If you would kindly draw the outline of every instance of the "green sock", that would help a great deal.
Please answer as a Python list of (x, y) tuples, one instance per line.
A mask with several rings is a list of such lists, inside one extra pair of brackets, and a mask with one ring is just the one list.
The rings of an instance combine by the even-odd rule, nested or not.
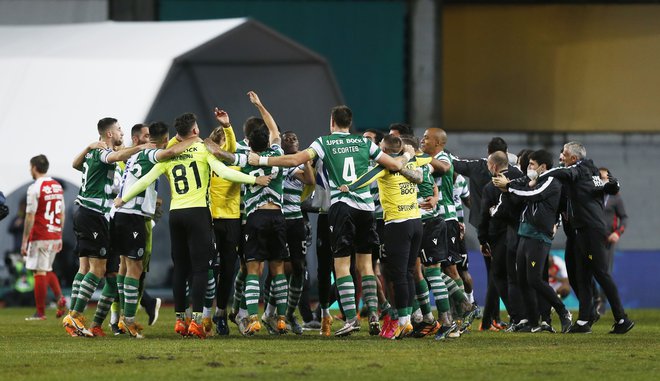
[(247, 310), (249, 315), (254, 315), (258, 314), (259, 298), (260, 294), (260, 290), (259, 277), (254, 274), (248, 274), (245, 279), (245, 288), (244, 297)]
[(119, 305), (120, 313), (124, 313), (125, 309), (125, 301), (124, 288), (124, 284), (126, 276), (124, 275), (117, 275), (117, 285), (119, 297)]
[(216, 282), (213, 271), (212, 269), (209, 269), (208, 272), (207, 286), (205, 296), (204, 307), (208, 309), (212, 308), (215, 297), (216, 286)]
[(377, 286), (376, 277), (372, 275), (362, 276), (362, 288), (363, 298), (368, 309), (369, 313), (377, 313), (378, 307)]
[(403, 307), (405, 308), (400, 308), (396, 309), (397, 315), (400, 317), (404, 316), (409, 315), (407, 312), (407, 307)]
[(105, 284), (98, 302), (96, 311), (93, 320), (97, 325), (101, 326), (106, 317), (110, 310), (111, 304), (112, 304), (117, 293), (117, 286), (116, 277), (105, 277)]
[(134, 318), (136, 313), (138, 304), (139, 284), (139, 279), (132, 278), (127, 276), (124, 280), (124, 314), (125, 318)]
[(425, 277), (427, 278), (430, 290), (433, 294), (435, 303), (439, 314), (449, 311), (450, 307), (449, 302), (449, 297), (447, 288), (442, 276), (442, 272), (440, 268), (426, 268), (425, 273)]
[(416, 283), (416, 299), (420, 307), (422, 313), (426, 315), (426, 314), (431, 313), (431, 306), (429, 300), (429, 289), (426, 280), (422, 279)]
[(244, 293), (245, 274), (239, 269), (235, 279), (234, 290), (233, 300), (232, 305), (232, 310), (237, 312), (240, 307), (245, 308), (242, 302)]
[(287, 282), (286, 275), (282, 274), (278, 274), (273, 278), (271, 286), (271, 296), (275, 298), (275, 304), (277, 308), (277, 314), (280, 316), (285, 316), (287, 309), (287, 304), (288, 286)]
[(356, 316), (355, 288), (351, 274), (344, 277), (338, 278), (336, 282), (340, 302), (345, 314), (346, 320), (353, 320)]
[(413, 311), (418, 309), (419, 308), (420, 308), (419, 304), (415, 298), (412, 302), (412, 307), (411, 307)]
[(79, 292), (80, 284), (82, 281), (85, 275), (78, 272), (74, 277), (74, 279), (72, 285), (72, 289), (69, 309), (72, 310), (74, 309), (76, 304), (77, 298)]
[(77, 313), (83, 313), (90, 299), (98, 286), (100, 279), (91, 272), (90, 272), (85, 275), (80, 284), (78, 295), (74, 309)]
[(292, 274), (289, 280), (289, 284), (287, 302), (287, 316), (292, 316), (297, 308), (302, 294), (304, 283), (304, 274)]

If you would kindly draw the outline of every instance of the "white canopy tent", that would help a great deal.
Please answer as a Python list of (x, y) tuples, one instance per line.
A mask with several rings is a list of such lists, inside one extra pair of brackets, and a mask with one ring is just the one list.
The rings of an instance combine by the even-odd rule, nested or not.
[[(283, 130), (295, 130), (298, 134), (302, 148), (316, 137), (329, 131), (329, 109), (343, 101), (329, 67), (323, 58), (255, 21), (243, 18), (205, 21), (117, 23), (111, 22), (65, 25), (0, 27), (0, 128), (4, 158), (0, 163), (0, 189), (8, 198), (11, 216), (0, 222), (0, 256), (13, 246), (7, 228), (30, 181), (29, 158), (44, 153), (50, 161), (50, 175), (76, 185), (67, 189), (65, 196), (68, 205), (72, 206), (81, 175), (70, 166), (74, 156), (90, 143), (98, 139), (96, 125), (99, 119), (108, 116), (117, 118), (124, 132), (124, 144), (131, 145), (130, 128), (137, 123), (161, 120), (170, 124), (177, 115), (186, 112), (196, 112), (204, 137), (216, 126), (211, 110), (216, 105), (229, 112), (238, 137), (242, 138), (241, 123), (249, 116), (258, 114), (246, 95), (249, 90), (256, 90)], [(154, 231), (154, 252), (169, 252), (166, 214)], [(65, 227), (65, 245), (75, 245), (71, 224)], [(164, 282), (167, 275), (164, 269), (150, 278), (157, 284)], [(165, 185), (161, 190), (167, 206), (170, 196)], [(151, 263), (166, 268), (169, 262), (165, 255), (161, 264)], [(71, 222), (73, 208), (68, 208), (67, 217)]]
[[(125, 134), (125, 144), (130, 145), (130, 129), (133, 124), (159, 118), (170, 124), (175, 116), (186, 111), (197, 112), (203, 122), (213, 123), (209, 110), (219, 102), (230, 112), (235, 125), (240, 126), (244, 117), (254, 113), (244, 93), (252, 89), (259, 91), (267, 107), (287, 102), (291, 105), (280, 110), (280, 123), (288, 118), (287, 126), (297, 120), (300, 113), (318, 110), (313, 116), (302, 118), (308, 129), (311, 124), (318, 130), (327, 131), (328, 109), (342, 100), (325, 60), (254, 21), (242, 18), (206, 21), (121, 23), (115, 22), (65, 25), (0, 27), (0, 130), (5, 138), (1, 174), (0, 189), (7, 195), (29, 180), (29, 159), (42, 152), (50, 159), (51, 174), (79, 185), (81, 175), (71, 168), (71, 160), (84, 146), (98, 138), (96, 123), (101, 117), (112, 116), (119, 120)], [(322, 99), (301, 110), (295, 99), (287, 101), (287, 96), (296, 92), (313, 93), (323, 93)], [(225, 85), (212, 82), (216, 80), (229, 81), (221, 76), (222, 71), (231, 71), (232, 92), (223, 98), (216, 93)], [(316, 83), (307, 75), (302, 83), (294, 80), (302, 61), (314, 69)], [(274, 67), (286, 67), (289, 78), (270, 74)], [(251, 71), (236, 71), (242, 66), (249, 67)], [(187, 71), (195, 78), (178, 75)], [(304, 145), (315, 134), (310, 132)], [(308, 87), (309, 92), (296, 87)], [(277, 118), (277, 107), (273, 111)]]

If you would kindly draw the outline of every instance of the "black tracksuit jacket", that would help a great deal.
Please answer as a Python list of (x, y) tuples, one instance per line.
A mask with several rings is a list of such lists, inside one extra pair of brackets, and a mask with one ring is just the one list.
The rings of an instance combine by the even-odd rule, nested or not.
[(525, 204), (521, 216), (521, 222), (525, 222), (531, 224), (540, 232), (550, 237), (553, 237), (554, 226), (557, 221), (557, 214), (561, 193), (562, 184), (556, 178), (547, 175), (547, 171), (538, 178), (534, 187), (530, 188), (526, 182), (516, 181), (509, 183), (508, 189), (511, 194), (522, 199)]

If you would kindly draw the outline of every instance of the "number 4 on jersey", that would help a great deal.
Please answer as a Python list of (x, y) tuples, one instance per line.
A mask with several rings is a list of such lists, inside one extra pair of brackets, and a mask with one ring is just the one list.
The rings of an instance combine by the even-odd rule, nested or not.
[(357, 179), (354, 161), (353, 157), (348, 157), (344, 159), (344, 161), (342, 175), (342, 177), (345, 181), (350, 183), (351, 182), (355, 181)]

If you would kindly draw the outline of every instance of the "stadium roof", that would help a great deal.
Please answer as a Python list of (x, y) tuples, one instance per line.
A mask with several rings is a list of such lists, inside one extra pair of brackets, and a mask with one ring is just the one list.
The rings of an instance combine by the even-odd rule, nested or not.
[(328, 66), (323, 58), (252, 20), (241, 19), (171, 22), (111, 22), (65, 25), (0, 27), (0, 130), (4, 138), (0, 188), (7, 195), (29, 180), (29, 159), (38, 154), (46, 154), (52, 164), (49, 174), (79, 184), (81, 175), (71, 168), (72, 158), (89, 143), (97, 139), (96, 124), (101, 117), (111, 116), (117, 118), (122, 126), (125, 144), (130, 146), (130, 129), (133, 124), (154, 120), (163, 120), (170, 124), (175, 116), (188, 111), (197, 113), (204, 134), (216, 125), (210, 110), (217, 105), (228, 111), (240, 138), (240, 127), (245, 117), (256, 114), (246, 95), (247, 90), (255, 90), (283, 128), (297, 130), (303, 145), (327, 130), (329, 108), (341, 102), (341, 95)]

